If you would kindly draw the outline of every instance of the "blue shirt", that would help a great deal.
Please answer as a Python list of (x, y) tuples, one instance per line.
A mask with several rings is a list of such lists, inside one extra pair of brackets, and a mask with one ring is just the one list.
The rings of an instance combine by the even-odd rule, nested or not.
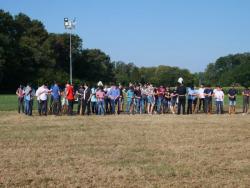
[(60, 90), (58, 86), (59, 85), (55, 85), (51, 88), (52, 92), (53, 93), (51, 93), (53, 97), (53, 99), (59, 99), (59, 94)]
[(112, 98), (116, 98), (120, 96), (120, 89), (118, 88), (111, 88), (109, 94), (110, 97)]
[(196, 94), (196, 91), (194, 89), (188, 88), (188, 100), (193, 100), (197, 97), (192, 95)]
[(134, 91), (130, 89), (127, 91), (127, 99), (130, 100), (134, 97)]

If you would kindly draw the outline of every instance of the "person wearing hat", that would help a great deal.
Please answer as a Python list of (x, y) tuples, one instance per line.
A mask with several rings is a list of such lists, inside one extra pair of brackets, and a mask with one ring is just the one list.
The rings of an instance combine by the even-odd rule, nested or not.
[(233, 114), (231, 113), (235, 114), (236, 99), (237, 91), (235, 88), (234, 83), (231, 88), (228, 90), (229, 104), (229, 114)]

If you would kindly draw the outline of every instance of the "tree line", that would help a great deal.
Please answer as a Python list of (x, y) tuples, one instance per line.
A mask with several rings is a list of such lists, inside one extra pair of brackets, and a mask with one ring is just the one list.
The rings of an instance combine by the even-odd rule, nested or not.
[[(55, 80), (62, 84), (67, 82), (69, 78), (69, 34), (65, 33), (49, 33), (45, 28), (42, 22), (38, 20), (32, 19), (28, 16), (22, 13), (16, 15), (12, 15), (8, 12), (0, 9), (0, 89), (1, 93), (13, 92), (19, 84), (31, 83), (35, 87), (45, 82), (49, 84)], [(198, 84), (202, 82), (213, 84), (229, 85), (232, 81), (241, 84), (250, 84), (246, 79), (250, 80), (250, 53), (231, 55), (219, 58), (215, 63), (210, 63), (204, 72), (198, 73), (192, 73), (188, 70), (175, 67), (161, 65), (152, 67), (137, 67), (133, 62), (114, 61), (105, 53), (99, 49), (87, 49), (83, 48), (83, 40), (77, 35), (72, 35), (73, 78), (73, 82), (77, 84), (86, 81), (93, 84), (100, 80), (106, 83), (116, 83), (127, 84), (131, 82), (143, 83), (148, 82), (158, 85), (174, 86), (177, 80), (180, 76), (184, 78), (186, 84)]]

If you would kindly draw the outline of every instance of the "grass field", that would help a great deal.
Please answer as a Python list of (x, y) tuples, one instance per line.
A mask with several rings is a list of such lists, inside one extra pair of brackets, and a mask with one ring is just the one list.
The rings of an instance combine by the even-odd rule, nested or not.
[(250, 115), (213, 115), (209, 116), (203, 115), (180, 116), (172, 115), (139, 115), (131, 116), (127, 115), (99, 117), (95, 116), (83, 117), (79, 116), (67, 117), (69, 116), (27, 117), (10, 111), (0, 113), (0, 187), (133, 187), (235, 187), (250, 187)]

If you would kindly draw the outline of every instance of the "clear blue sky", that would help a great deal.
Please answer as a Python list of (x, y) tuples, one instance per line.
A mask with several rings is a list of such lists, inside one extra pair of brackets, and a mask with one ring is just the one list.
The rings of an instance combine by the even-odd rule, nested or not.
[(218, 57), (234, 53), (250, 52), (250, 0), (122, 0), (74, 0), (70, 1), (60, 0), (0, 0), (0, 8), (13, 14), (22, 12), (34, 19), (41, 20), (49, 32), (64, 33), (63, 18), (66, 17), (72, 18), (76, 17), (77, 21), (77, 27), (74, 32), (83, 38), (83, 48), (99, 48), (109, 55), (111, 59), (116, 61), (121, 60), (127, 62), (133, 62), (138, 66), (150, 66), (163, 65), (178, 66), (182, 68), (187, 68), (192, 72), (203, 71), (208, 63), (215, 61)]

